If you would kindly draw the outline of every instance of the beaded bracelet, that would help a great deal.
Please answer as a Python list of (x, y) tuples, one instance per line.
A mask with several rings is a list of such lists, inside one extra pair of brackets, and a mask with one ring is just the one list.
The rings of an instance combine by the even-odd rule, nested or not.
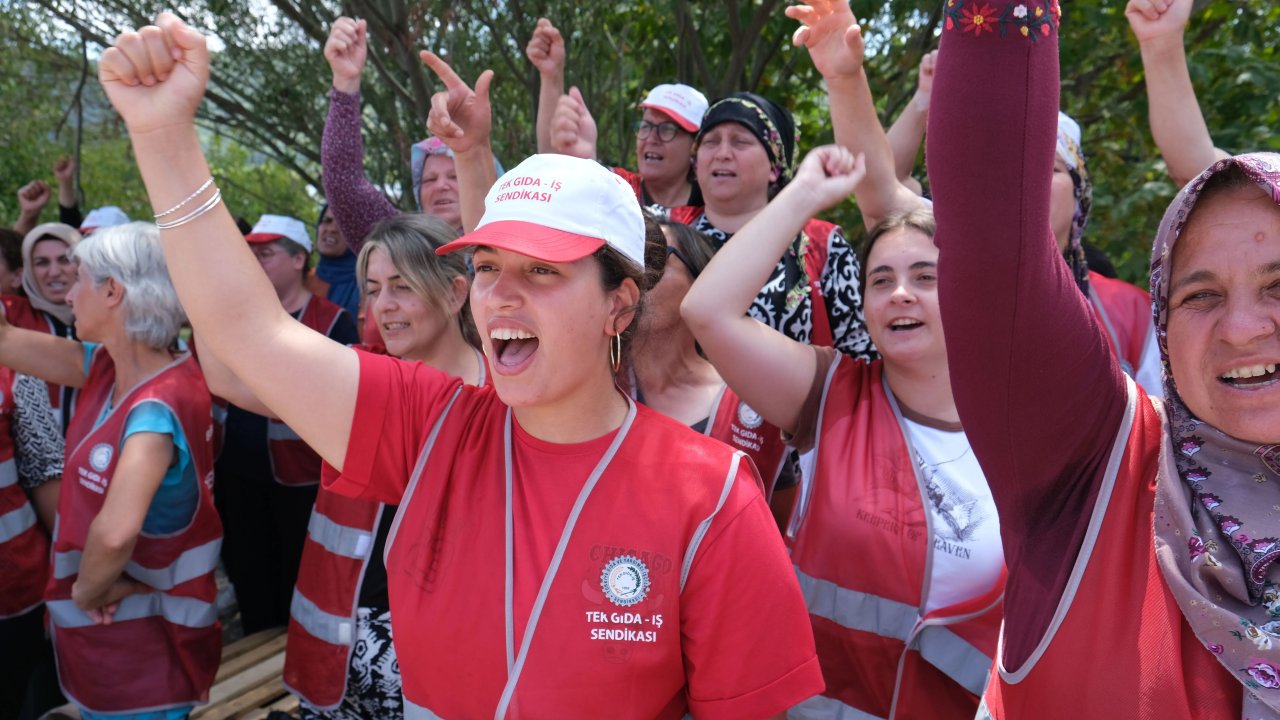
[(212, 176), (207, 180), (194, 192), (180, 203), (167, 210), (155, 215), (154, 218), (158, 220), (175, 212), (183, 207), (193, 200), (208, 188), (214, 181)]
[(200, 217), (208, 212), (218, 205), (221, 201), (221, 195), (220, 190), (215, 190), (214, 195), (202, 205), (191, 213), (170, 223), (157, 223), (157, 228), (161, 230), (172, 229), (188, 223)]

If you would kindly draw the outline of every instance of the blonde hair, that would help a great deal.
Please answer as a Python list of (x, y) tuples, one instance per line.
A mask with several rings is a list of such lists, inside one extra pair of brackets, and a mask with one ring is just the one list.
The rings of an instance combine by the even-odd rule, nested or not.
[[(470, 278), (466, 262), (461, 253), (452, 253), (442, 256), (436, 255), (435, 249), (457, 238), (457, 232), (445, 222), (435, 217), (416, 213), (400, 215), (386, 219), (374, 227), (360, 251), (356, 265), (357, 278), (361, 288), (365, 285), (370, 254), (376, 249), (384, 252), (401, 277), (413, 292), (442, 311), (449, 312), (448, 298), (452, 295), (453, 283), (456, 277)], [(473, 346), (479, 347), (479, 337), (472, 319), (468, 300), (457, 313), (457, 320), (464, 339)]]

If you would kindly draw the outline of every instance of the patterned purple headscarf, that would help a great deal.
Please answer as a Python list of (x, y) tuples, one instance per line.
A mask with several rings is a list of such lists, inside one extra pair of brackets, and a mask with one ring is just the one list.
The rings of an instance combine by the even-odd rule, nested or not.
[(1280, 154), (1257, 153), (1220, 160), (1183, 189), (1165, 214), (1154, 243), (1151, 276), (1153, 311), (1163, 366), (1167, 439), (1162, 449), (1155, 510), (1156, 556), (1166, 583), (1199, 640), (1244, 687), (1244, 718), (1280, 718), (1280, 583), (1273, 569), (1280, 552), (1280, 445), (1260, 445), (1235, 438), (1195, 417), (1179, 396), (1170, 367), (1167, 336), (1170, 271), (1174, 246), (1209, 180), (1231, 167), (1238, 168), (1280, 205)]

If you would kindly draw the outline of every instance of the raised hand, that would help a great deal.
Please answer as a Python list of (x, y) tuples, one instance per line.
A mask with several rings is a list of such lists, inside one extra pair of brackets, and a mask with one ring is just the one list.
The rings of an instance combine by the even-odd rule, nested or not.
[(62, 157), (57, 160), (53, 166), (53, 173), (59, 185), (70, 185), (74, 180), (76, 169), (76, 164), (73, 158), (69, 157)]
[(866, 174), (865, 158), (862, 154), (855, 155), (846, 148), (838, 145), (826, 145), (812, 149), (799, 166), (793, 179), (784, 190), (785, 193), (801, 196), (811, 203), (815, 214), (831, 207), (850, 196)]
[(20, 188), (17, 194), (21, 216), (32, 218), (38, 217), (41, 212), (48, 203), (51, 196), (51, 187), (42, 180), (35, 180)]
[(537, 23), (533, 34), (526, 48), (526, 56), (542, 76), (551, 74), (562, 75), (565, 63), (565, 43), (558, 29), (547, 18), (540, 18)]
[(333, 74), (332, 86), (341, 92), (350, 93), (356, 92), (360, 89), (361, 76), (367, 60), (367, 25), (364, 19), (357, 20), (345, 16), (335, 19), (324, 47), (324, 55)]
[(938, 54), (938, 50), (933, 50), (925, 55), (922, 59), (918, 69), (918, 83), (916, 95), (918, 100), (922, 99), (926, 108), (931, 95)]
[(786, 16), (799, 21), (802, 25), (793, 33), (793, 45), (807, 47), (816, 68), (826, 78), (857, 75), (861, 72), (865, 49), (860, 27), (846, 0), (807, 0), (802, 4), (790, 6), (785, 9)]
[(598, 134), (597, 127), (577, 86), (571, 88), (568, 94), (561, 96), (551, 123), (551, 144), (554, 152), (586, 159), (595, 159)]
[(115, 45), (104, 52), (99, 61), (99, 79), (114, 107), (124, 120), (134, 141), (151, 132), (170, 127), (187, 127), (193, 124), (195, 112), (203, 96), (209, 75), (209, 58), (205, 37), (171, 13), (162, 12), (154, 25), (120, 34)]
[(1140, 43), (1162, 39), (1175, 39), (1181, 45), (1182, 36), (1189, 19), (1193, 4), (1193, 0), (1130, 0), (1125, 9), (1125, 13), (1134, 34)]
[(421, 51), (420, 58), (437, 76), (445, 86), (445, 90), (433, 95), (427, 125), (429, 132), (438, 137), (457, 154), (464, 154), (474, 148), (488, 145), (492, 124), (489, 89), (493, 76), (493, 70), (486, 70), (477, 78), (474, 91), (459, 77), (447, 63), (430, 51)]

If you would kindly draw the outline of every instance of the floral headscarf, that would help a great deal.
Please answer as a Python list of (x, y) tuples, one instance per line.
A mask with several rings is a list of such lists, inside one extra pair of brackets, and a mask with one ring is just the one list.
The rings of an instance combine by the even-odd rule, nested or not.
[[(431, 136), (411, 146), (411, 171), (413, 191), (413, 197), (419, 211), (422, 212), (421, 201), (421, 191), (422, 179), (426, 158), (433, 155), (444, 155), (454, 159), (454, 153), (439, 137)], [(497, 176), (501, 176), (504, 172), (502, 165), (494, 156), (494, 163)]]
[(1210, 167), (1181, 191), (1162, 220), (1154, 245), (1151, 278), (1154, 318), (1163, 365), (1168, 438), (1162, 449), (1155, 510), (1156, 556), (1167, 585), (1197, 638), (1244, 687), (1244, 718), (1280, 718), (1280, 585), (1274, 579), (1273, 565), (1280, 556), (1280, 514), (1273, 509), (1280, 503), (1280, 445), (1260, 445), (1234, 438), (1195, 417), (1179, 397), (1170, 366), (1167, 337), (1170, 270), (1173, 247), (1209, 179), (1234, 166), (1265, 190), (1280, 206), (1280, 154), (1260, 153), (1227, 158)]
[(1065, 113), (1059, 112), (1057, 140), (1057, 154), (1067, 165), (1073, 184), (1075, 206), (1068, 246), (1065, 252), (1066, 259), (1071, 268), (1075, 281), (1085, 295), (1089, 296), (1088, 266), (1082, 243), (1082, 235), (1089, 218), (1092, 202), (1092, 187), (1081, 143), (1081, 130), (1077, 122)]
[(695, 149), (706, 133), (716, 126), (728, 122), (736, 122), (750, 130), (759, 140), (766, 151), (774, 178), (770, 185), (771, 197), (783, 188), (794, 174), (797, 133), (793, 117), (790, 112), (769, 100), (753, 93), (740, 92), (719, 100), (709, 108), (703, 118), (702, 125), (695, 139)]

